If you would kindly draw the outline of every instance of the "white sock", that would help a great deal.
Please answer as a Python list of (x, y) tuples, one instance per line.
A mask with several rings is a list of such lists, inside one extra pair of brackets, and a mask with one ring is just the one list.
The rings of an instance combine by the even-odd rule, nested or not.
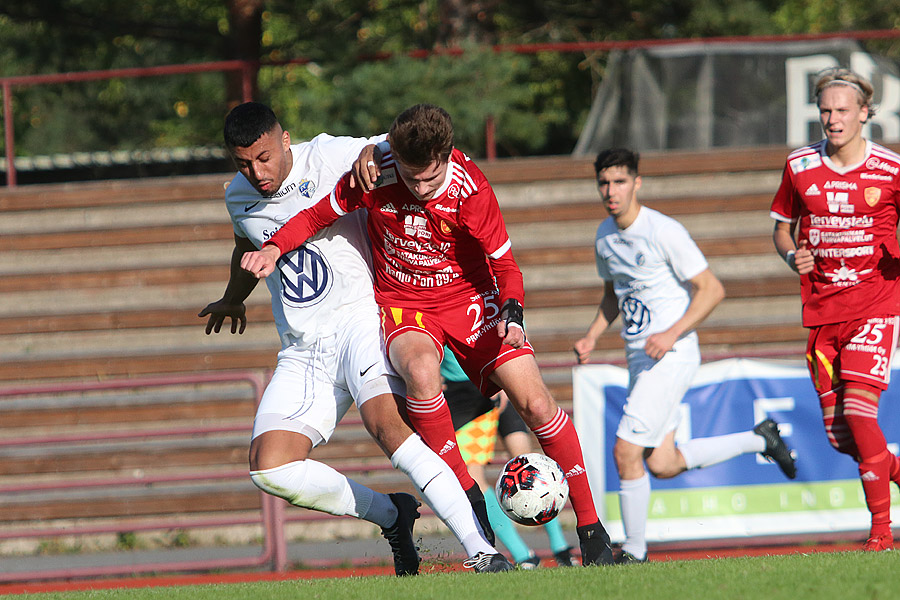
[(493, 554), (497, 552), (485, 539), (466, 495), (453, 472), (446, 463), (424, 444), (419, 435), (414, 433), (404, 441), (391, 457), (392, 465), (407, 475), (421, 493), (423, 499), (440, 519), (444, 522), (463, 546), (468, 556), (473, 556), (479, 552)]
[(396, 521), (398, 514), (396, 507), (387, 495), (376, 492), (348, 478), (325, 464), (310, 460), (302, 460), (285, 464), (275, 468), (250, 472), (251, 479), (256, 486), (265, 492), (284, 499), (294, 505), (339, 516), (353, 516), (386, 527), (393, 525)]
[(647, 551), (646, 539), (645, 535), (651, 489), (649, 475), (645, 472), (643, 476), (637, 479), (627, 480), (620, 480), (620, 487), (619, 498), (624, 530), (626, 538), (622, 548), (638, 559), (645, 559)]
[(688, 469), (708, 467), (746, 453), (757, 453), (765, 450), (765, 439), (751, 431), (712, 437), (694, 439), (678, 446)]

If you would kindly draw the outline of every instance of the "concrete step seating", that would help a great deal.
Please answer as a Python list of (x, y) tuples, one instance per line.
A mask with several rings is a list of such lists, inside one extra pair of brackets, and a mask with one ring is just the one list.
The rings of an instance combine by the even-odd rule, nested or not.
[[(233, 236), (221, 198), (229, 173), (206, 176), (23, 187), (0, 192), (0, 388), (62, 382), (248, 370), (263, 373), (273, 368), (277, 349), (267, 291), (260, 285), (248, 301), (248, 330), (242, 337), (224, 333), (207, 337), (197, 311), (220, 296), (227, 279)], [(24, 397), (0, 397), (0, 414), (5, 426), (0, 438), (0, 481), (17, 484), (0, 484), (0, 529), (37, 520), (104, 519), (259, 510), (258, 495), (246, 476), (246, 451), (253, 410), (252, 399), (235, 396), (232, 390), (212, 393), (181, 389), (178, 394), (157, 394), (148, 400), (135, 393), (85, 398), (52, 398), (36, 405)], [(799, 324), (798, 282), (772, 251), (768, 204), (778, 182), (786, 149), (778, 147), (705, 153), (649, 154), (642, 161), (644, 203), (678, 218), (693, 234), (727, 288), (728, 299), (699, 331), (705, 353), (799, 353), (805, 336)], [(594, 316), (601, 291), (591, 249), (595, 227), (606, 216), (597, 198), (590, 161), (560, 157), (498, 161), (481, 165), (495, 187), (526, 282), (526, 316), (531, 337), (551, 389), (564, 408), (571, 409), (571, 346)], [(379, 490), (410, 489), (404, 478), (392, 469), (353, 413), (328, 445), (316, 450), (315, 456)], [(214, 477), (116, 488), (113, 496), (75, 487), (45, 492), (48, 480), (59, 483), (196, 472)], [(130, 440), (118, 436), (150, 427), (182, 429), (195, 424), (225, 423), (227, 431)], [(622, 363), (622, 346), (615, 328), (601, 338), (595, 360)], [(17, 444), (63, 433), (75, 436), (107, 432), (113, 439), (54, 444)]]
[[(209, 514), (256, 514), (260, 507), (259, 493), (247, 477), (247, 451), (256, 391), (244, 381), (218, 381), (214, 377), (194, 383), (188, 379), (176, 384), (129, 389), (29, 393), (35, 386), (20, 387), (21, 394), (0, 397), (0, 418), (5, 425), (0, 436), (0, 533), (33, 526), (65, 528), (86, 523), (142, 522), (148, 519), (162, 519), (161, 529), (169, 529), (172, 517), (202, 517)], [(314, 450), (314, 457), (383, 491), (412, 490), (406, 478), (392, 469), (378, 447), (371, 441), (354, 408), (346, 417), (332, 443)], [(256, 376), (260, 389), (265, 378)]]
[[(211, 347), (251, 367), (272, 364), (246, 350), (275, 347), (274, 335), (259, 332), (256, 338), (219, 335), (215, 342), (204, 336), (195, 312), (220, 295), (226, 276), (232, 235), (219, 197), (226, 176), (215, 175), (187, 181), (171, 180), (174, 193), (158, 181), (113, 185), (114, 193), (96, 184), (58, 187), (58, 194), (42, 190), (17, 189), (1, 198), (0, 211), (20, 217), (29, 212), (22, 207), (50, 203), (43, 211), (78, 212), (83, 222), (97, 206), (108, 211), (113, 196), (120, 197), (123, 186), (133, 190), (137, 201), (86, 228), (61, 228), (53, 224), (77, 221), (79, 217), (57, 215), (53, 220), (38, 219), (39, 226), (24, 234), (6, 230), (0, 250), (0, 269), (7, 272), (0, 282), (0, 335), (19, 335), (18, 345), (28, 344), (21, 356), (5, 354), (0, 381), (20, 379), (34, 361), (58, 360), (62, 376), (76, 376), (83, 365), (68, 349), (77, 345), (90, 355), (100, 342), (79, 343), (76, 332), (108, 332), (108, 348), (124, 345), (98, 374), (111, 376), (125, 374), (114, 359), (126, 357), (134, 335), (147, 335), (146, 329), (166, 328), (176, 348), (161, 348), (161, 354), (175, 357), (189, 371), (201, 367), (177, 350), (201, 352), (211, 368), (236, 368), (236, 363), (210, 356)], [(496, 185), (526, 279), (529, 332), (540, 353), (542, 338), (560, 331), (559, 309), (578, 309), (585, 317), (565, 327), (578, 336), (597, 308), (592, 288), (599, 292), (590, 246), (596, 224), (603, 216), (590, 177), (589, 163), (567, 160), (551, 172), (567, 175), (580, 164), (581, 180), (566, 180), (557, 185), (567, 201), (558, 204), (551, 189), (547, 203), (520, 200), (521, 182), (508, 183), (521, 168), (486, 167)], [(783, 295), (790, 295), (790, 276), (770, 250), (767, 192), (740, 193), (737, 197), (684, 195), (685, 182), (673, 178), (655, 186), (664, 190), (646, 193), (645, 203), (696, 224), (687, 223), (716, 270), (716, 261), (726, 266), (717, 271), (726, 282), (730, 303), (767, 296), (768, 280), (759, 278), (759, 267), (733, 270), (727, 262), (736, 259), (765, 264), (764, 270), (781, 269)], [(165, 225), (140, 225), (149, 221), (163, 221), (164, 217), (144, 218), (125, 227), (121, 223), (149, 206), (165, 207), (177, 222)], [(271, 322), (266, 294), (262, 287), (250, 298), (251, 326)], [(733, 227), (753, 230), (753, 234), (740, 238), (707, 232), (712, 227), (726, 228), (718, 214), (727, 211)], [(165, 357), (145, 348), (144, 354), (159, 366), (143, 368), (167, 372)], [(734, 329), (734, 344), (741, 344), (741, 322)], [(708, 325), (724, 331), (729, 325), (711, 320)], [(195, 212), (206, 221), (184, 223)], [(657, 175), (645, 172), (647, 190)], [(182, 203), (190, 210), (173, 211), (173, 203)], [(751, 228), (741, 225), (746, 216), (755, 222)], [(212, 213), (219, 214), (217, 223), (207, 221)], [(66, 297), (65, 308), (59, 308), (59, 296)], [(89, 362), (99, 366), (98, 356), (89, 356)], [(540, 170), (531, 169), (532, 178), (540, 176)], [(540, 161), (546, 170), (554, 161)], [(16, 343), (0, 346), (15, 351)], [(747, 314), (741, 304), (737, 314)], [(666, 161), (659, 168), (672, 168)]]

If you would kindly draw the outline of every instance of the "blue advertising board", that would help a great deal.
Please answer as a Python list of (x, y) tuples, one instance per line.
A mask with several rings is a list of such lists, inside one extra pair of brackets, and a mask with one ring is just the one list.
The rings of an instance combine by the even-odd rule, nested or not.
[[(676, 442), (746, 431), (765, 418), (773, 418), (796, 455), (798, 472), (796, 480), (787, 480), (778, 467), (757, 454), (741, 456), (707, 468), (691, 470), (669, 480), (651, 479), (652, 491), (648, 524), (648, 541), (867, 530), (869, 522), (855, 461), (833, 449), (826, 440), (818, 399), (804, 365), (743, 359), (731, 359), (702, 365), (681, 406), (682, 419), (676, 434)], [(598, 511), (603, 516), (615, 541), (623, 539), (618, 502), (619, 483), (612, 455), (615, 434), (627, 393), (628, 374), (625, 368), (605, 365), (581, 365), (573, 370), (574, 398), (574, 420), (582, 442), (585, 460)], [(897, 454), (900, 437), (900, 391), (890, 389), (882, 395), (879, 420), (891, 450)], [(892, 503), (899, 508), (897, 486), (892, 486)]]

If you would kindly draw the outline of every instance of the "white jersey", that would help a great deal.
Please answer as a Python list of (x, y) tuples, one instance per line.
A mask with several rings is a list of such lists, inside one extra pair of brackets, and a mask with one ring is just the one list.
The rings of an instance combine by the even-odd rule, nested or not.
[[(313, 346), (319, 337), (333, 334), (340, 329), (342, 317), (360, 310), (378, 312), (374, 301), (370, 246), (365, 228), (365, 211), (358, 211), (342, 218), (313, 236), (299, 248), (282, 256), (277, 263), (277, 273), (266, 278), (272, 301), (272, 311), (283, 348), (294, 346), (303, 348)], [(369, 138), (334, 137), (323, 133), (308, 141), (291, 146), (293, 166), (278, 192), (272, 197), (263, 197), (239, 172), (226, 189), (226, 203), (236, 235), (249, 239), (258, 248), (292, 217), (330, 193), (342, 175), (348, 170), (365, 145), (382, 141), (385, 135)]]
[[(641, 349), (649, 335), (666, 330), (684, 315), (691, 300), (689, 280), (708, 268), (707, 261), (684, 227), (675, 220), (647, 207), (641, 207), (636, 219), (627, 229), (620, 230), (612, 217), (607, 218), (598, 227), (595, 245), (595, 255), (598, 272), (602, 280), (612, 281), (623, 322), (622, 335), (628, 351)], [(696, 333), (692, 331), (685, 335), (696, 338)]]

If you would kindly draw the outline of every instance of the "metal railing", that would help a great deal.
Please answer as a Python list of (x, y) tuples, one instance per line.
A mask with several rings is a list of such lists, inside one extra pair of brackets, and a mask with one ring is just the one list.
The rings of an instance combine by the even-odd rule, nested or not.
[[(123, 565), (102, 565), (72, 568), (53, 568), (23, 572), (0, 573), (0, 582), (104, 576), (138, 573), (206, 570), (255, 567), (268, 567), (275, 572), (287, 569), (287, 556), (284, 532), (285, 502), (260, 491), (260, 514), (193, 517), (164, 515), (99, 524), (67, 524), (62, 526), (6, 528), (0, 529), (0, 540), (36, 538), (174, 529), (230, 527), (240, 525), (260, 525), (263, 532), (262, 552), (256, 556), (155, 562)], [(60, 383), (0, 388), (0, 398), (10, 398), (22, 396), (141, 389), (202, 384), (245, 383), (251, 386), (255, 404), (260, 401), (266, 380), (259, 372), (238, 372), (150, 377), (92, 382)], [(244, 468), (220, 472), (203, 472), (127, 477), (102, 477), (69, 481), (46, 481), (0, 485), (0, 495), (30, 492), (47, 492), (76, 489), (113, 489), (200, 480), (246, 480), (249, 472)], [(249, 433), (248, 425), (236, 426), (210, 425), (211, 426), (160, 428), (128, 432), (94, 432), (82, 434), (54, 434), (0, 440), (0, 447), (24, 449), (35, 446), (52, 445), (64, 448), (68, 445), (87, 442), (129, 439), (151, 440), (176, 436), (194, 436), (222, 433)]]
[[(49, 74), (0, 77), (0, 87), (3, 97), (3, 114), (5, 149), (7, 170), (6, 179), (8, 187), (16, 187), (15, 147), (12, 108), (13, 87), (22, 87), (124, 78), (134, 78), (210, 72), (240, 72), (243, 101), (252, 100), (253, 78), (260, 67), (310, 63), (308, 57), (288, 60), (263, 62), (242, 60), (218, 61), (189, 64)], [(784, 35), (664, 39), (530, 44), (508, 44), (492, 46), (494, 52), (512, 52), (522, 54), (533, 54), (542, 52), (591, 53), (688, 43), (757, 42), (780, 42), (848, 38), (858, 40), (868, 40), (900, 38), (900, 30), (895, 29), (873, 30)], [(486, 154), (487, 160), (494, 160), (496, 156), (494, 118), (489, 116), (485, 125)], [(465, 51), (459, 47), (445, 49), (419, 50), (406, 53), (411, 57), (424, 58), (434, 54), (461, 54)], [(392, 57), (390, 53), (381, 53), (367, 59), (378, 60)]]
[[(331, 515), (310, 510), (286, 510), (289, 506), (281, 499), (259, 491), (260, 511), (244, 511), (239, 514), (191, 516), (174, 513), (134, 518), (109, 517), (104, 523), (79, 522), (70, 520), (63, 524), (0, 527), (0, 540), (35, 539), (172, 530), (228, 528), (238, 526), (260, 526), (263, 532), (261, 551), (257, 555), (234, 557), (214, 557), (191, 560), (173, 560), (60, 568), (56, 567), (0, 573), (0, 583), (97, 577), (142, 573), (203, 571), (256, 567), (278, 572), (285, 572), (289, 564), (285, 531), (287, 523), (312, 522), (335, 518)], [(246, 383), (251, 387), (255, 406), (260, 401), (267, 379), (257, 372), (223, 372), (191, 375), (161, 376), (91, 382), (58, 383), (0, 388), (0, 399), (27, 396), (154, 388), (203, 384)], [(127, 476), (101, 476), (70, 480), (0, 483), (0, 496), (27, 493), (60, 492), (68, 490), (110, 490), (203, 481), (247, 481), (247, 468), (215, 471), (211, 469), (177, 473)], [(129, 440), (149, 441), (162, 439), (228, 433), (249, 434), (249, 426), (212, 424), (198, 427), (158, 427), (139, 430), (33, 435), (0, 439), (0, 448), (26, 449), (34, 447), (55, 446), (65, 452), (66, 446), (84, 443)], [(340, 471), (347, 473), (381, 473), (394, 470), (389, 461), (373, 462), (351, 459), (342, 461)], [(541, 370), (571, 369), (576, 363), (540, 363)], [(347, 417), (342, 422), (342, 427), (362, 425), (360, 418)], [(782, 352), (759, 352), (755, 357), (784, 356)], [(504, 461), (496, 457), (490, 466), (497, 467)], [(735, 355), (724, 353), (711, 358), (716, 360)], [(422, 507), (422, 515), (434, 515), (430, 509)], [(604, 361), (619, 364), (619, 360)]]
[(5, 143), (7, 171), (7, 187), (16, 187), (14, 127), (12, 112), (12, 87), (24, 87), (54, 84), (104, 80), (119, 78), (134, 78), (210, 72), (239, 72), (241, 76), (241, 88), (244, 101), (252, 100), (252, 80), (254, 69), (258, 67), (258, 63), (238, 60), (179, 65), (172, 65), (153, 67), (87, 71), (66, 73), (6, 77), (0, 78), (0, 86), (3, 96), (4, 137)]
[[(263, 534), (260, 554), (236, 557), (215, 557), (215, 552), (208, 553), (210, 558), (190, 560), (140, 561), (119, 564), (101, 559), (93, 566), (57, 567), (58, 561), (47, 561), (52, 566), (0, 573), (0, 583), (70, 579), (159, 572), (182, 572), (245, 568), (262, 568), (277, 572), (287, 571), (289, 564), (285, 528), (289, 523), (309, 523), (336, 518), (326, 513), (290, 507), (285, 501), (259, 491), (260, 510), (236, 512), (219, 516), (208, 513), (196, 516), (173, 513), (133, 517), (107, 516), (101, 523), (86, 517), (81, 522), (73, 518), (44, 526), (31, 522), (24, 526), (6, 525), (0, 527), (0, 541), (36, 539), (49, 540), (58, 538), (172, 530), (223, 529), (239, 526), (261, 526)], [(0, 498), (21, 494), (81, 491), (112, 491), (184, 483), (236, 481), (247, 481), (248, 468), (216, 470), (203, 468), (169, 474), (137, 474), (133, 476), (101, 475), (82, 478), (0, 482)], [(47, 395), (75, 394), (207, 384), (246, 383), (252, 388), (254, 405), (258, 404), (264, 390), (267, 378), (258, 372), (213, 372), (198, 374), (158, 376), (90, 382), (57, 383), (0, 387), (0, 400)], [(64, 454), (82, 444), (129, 441), (141, 443), (164, 439), (189, 438), (206, 435), (227, 433), (249, 434), (249, 425), (210, 424), (196, 427), (156, 427), (137, 429), (31, 434), (0, 439), (0, 449), (24, 450), (51, 447)], [(388, 460), (376, 461), (349, 457), (340, 461), (340, 472), (354, 475), (362, 481), (368, 475), (396, 471)], [(363, 426), (360, 417), (347, 415), (341, 422), (341, 428)], [(433, 516), (433, 511), (423, 506), (420, 510), (423, 516)], [(490, 465), (497, 469), (504, 461), (496, 457)], [(562, 365), (542, 365), (550, 370)], [(347, 557), (341, 561), (354, 561), (354, 557)]]

